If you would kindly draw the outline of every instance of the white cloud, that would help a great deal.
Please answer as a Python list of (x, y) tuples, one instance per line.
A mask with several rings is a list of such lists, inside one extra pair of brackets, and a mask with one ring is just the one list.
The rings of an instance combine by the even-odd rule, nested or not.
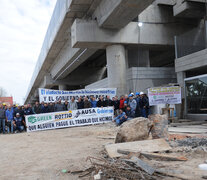
[(37, 61), (44, 38), (56, 1), (57, 0), (0, 0), (0, 86), (6, 90), (8, 95), (12, 95), (17, 103), (23, 103), (23, 99), (25, 96), (35, 65)]

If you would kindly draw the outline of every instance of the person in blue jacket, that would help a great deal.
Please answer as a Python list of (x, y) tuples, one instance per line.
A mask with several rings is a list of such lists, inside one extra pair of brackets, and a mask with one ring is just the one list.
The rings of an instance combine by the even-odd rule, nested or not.
[(95, 97), (93, 97), (90, 99), (91, 105), (92, 108), (96, 108), (97, 106), (97, 102)]
[(12, 134), (13, 132), (13, 128), (14, 124), (13, 120), (14, 120), (13, 112), (14, 112), (12, 107), (10, 106), (12, 105), (9, 105), (7, 110), (6, 111), (6, 117), (7, 131), (9, 134), (10, 130)]
[(125, 111), (124, 113), (122, 109), (120, 109), (119, 112), (120, 113), (115, 119), (116, 125), (118, 125), (118, 126), (125, 122), (126, 120), (127, 122), (127, 117)]

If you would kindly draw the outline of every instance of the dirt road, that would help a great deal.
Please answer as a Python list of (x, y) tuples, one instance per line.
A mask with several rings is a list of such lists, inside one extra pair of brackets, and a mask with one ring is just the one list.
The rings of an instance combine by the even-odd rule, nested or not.
[(0, 179), (3, 180), (38, 180), (42, 180), (73, 179), (77, 179), (77, 177), (62, 173), (61, 172), (62, 169), (78, 169), (83, 167), (87, 165), (86, 158), (89, 156), (96, 156), (100, 151), (103, 145), (108, 143), (113, 142), (113, 139), (104, 139), (100, 137), (114, 136), (116, 129), (112, 124), (106, 124), (104, 125), (90, 126), (70, 128), (38, 132), (6, 135), (0, 135)]

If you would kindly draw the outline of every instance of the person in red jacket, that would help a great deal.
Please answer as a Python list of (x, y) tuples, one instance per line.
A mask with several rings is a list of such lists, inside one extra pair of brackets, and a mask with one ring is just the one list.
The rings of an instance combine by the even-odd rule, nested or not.
[(120, 98), (119, 109), (124, 109), (124, 102), (125, 100), (123, 94)]

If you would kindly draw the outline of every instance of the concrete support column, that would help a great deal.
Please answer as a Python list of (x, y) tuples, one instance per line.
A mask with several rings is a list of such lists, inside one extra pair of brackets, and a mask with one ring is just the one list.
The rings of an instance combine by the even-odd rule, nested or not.
[(126, 76), (126, 65), (127, 67), (125, 49), (123, 45), (111, 45), (106, 48), (107, 61), (107, 65), (108, 83), (108, 87), (115, 88), (117, 88), (117, 95), (119, 96), (123, 94), (127, 93)]
[(67, 90), (67, 85), (59, 85), (59, 90)]
[(185, 92), (184, 87), (184, 80), (186, 77), (186, 73), (184, 72), (177, 72), (177, 82), (181, 87), (181, 92), (182, 104), (180, 104), (176, 105), (176, 111), (177, 117), (183, 119), (181, 118), (185, 118), (185, 103), (184, 90)]

